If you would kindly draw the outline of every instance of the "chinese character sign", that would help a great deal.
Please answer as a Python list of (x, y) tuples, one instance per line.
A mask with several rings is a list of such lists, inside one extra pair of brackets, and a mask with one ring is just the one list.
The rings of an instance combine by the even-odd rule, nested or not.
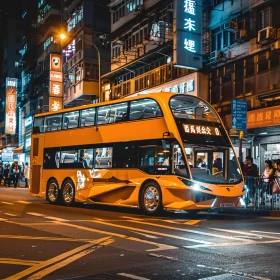
[(177, 0), (175, 6), (175, 13), (176, 27), (174, 27), (174, 64), (179, 67), (183, 67), (191, 69), (202, 69), (202, 19), (203, 21), (202, 13), (202, 0)]
[(59, 98), (50, 97), (49, 100), (49, 107), (50, 107), (49, 111), (55, 112), (61, 110), (62, 108), (62, 100), (63, 99)]
[(199, 125), (195, 125), (185, 124), (183, 125), (185, 133), (190, 134), (203, 135), (220, 136), (221, 136), (221, 134), (218, 128), (211, 126)]
[(50, 81), (50, 96), (57, 97), (62, 97), (62, 83), (58, 82)]
[(5, 133), (8, 134), (15, 134), (16, 132), (16, 116), (17, 96), (16, 87), (17, 79), (7, 78), (6, 83), (6, 108), (5, 127)]

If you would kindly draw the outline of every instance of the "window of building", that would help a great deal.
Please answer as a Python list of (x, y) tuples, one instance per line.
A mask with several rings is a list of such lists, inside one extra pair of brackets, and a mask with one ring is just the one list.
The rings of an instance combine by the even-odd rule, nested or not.
[(140, 100), (132, 101), (130, 107), (129, 120), (137, 120), (150, 118), (157, 117), (161, 117), (162, 115), (161, 109), (160, 108), (156, 101), (151, 99), (142, 99)]
[(96, 109), (95, 108), (91, 108), (89, 109), (81, 110), (81, 127), (87, 126), (91, 126), (95, 125), (95, 113)]
[(267, 27), (271, 26), (271, 8), (269, 7), (267, 8), (266, 8), (260, 11), (259, 16), (259, 30), (261, 30)]
[(79, 124), (79, 111), (74, 111), (72, 112), (68, 112), (64, 114), (63, 127), (63, 129), (66, 129), (77, 128)]
[(44, 52), (46, 50), (49, 45), (50, 45), (53, 40), (53, 37), (49, 37), (44, 43), (43, 46)]
[(71, 18), (68, 19), (67, 24), (67, 31), (70, 32), (83, 18), (83, 6), (78, 7), (73, 13), (72, 12)]

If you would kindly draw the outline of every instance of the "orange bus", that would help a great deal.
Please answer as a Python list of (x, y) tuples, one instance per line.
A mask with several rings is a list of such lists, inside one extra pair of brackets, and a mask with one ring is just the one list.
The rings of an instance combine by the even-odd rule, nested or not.
[(219, 115), (208, 102), (194, 96), (161, 92), (101, 103), (34, 115), (31, 154), (31, 183), (29, 191), (32, 196), (44, 197), (52, 204), (72, 205), (77, 202), (140, 208), (147, 213), (152, 214), (164, 209), (171, 210), (198, 210), (229, 207), (244, 207), (242, 197), (245, 193), (243, 176), (229, 137)]

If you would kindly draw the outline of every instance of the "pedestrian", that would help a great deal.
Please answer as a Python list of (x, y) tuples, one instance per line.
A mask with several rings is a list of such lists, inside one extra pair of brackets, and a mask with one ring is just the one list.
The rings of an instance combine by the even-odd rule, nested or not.
[[(248, 189), (249, 197), (251, 200), (255, 197), (255, 186), (256, 180), (259, 174), (257, 165), (253, 163), (253, 159), (251, 156), (247, 156), (245, 161), (244, 170), (245, 181)], [(248, 202), (249, 204), (249, 201)]]
[(30, 174), (30, 172), (29, 167), (27, 161), (25, 164), (24, 172), (25, 184), (25, 188), (29, 187), (28, 186), (28, 182)]
[(19, 166), (17, 161), (14, 161), (14, 162), (11, 168), (10, 169), (11, 178), (13, 182), (14, 188), (16, 188), (18, 184), (20, 177), (20, 173), (21, 171), (20, 166)]
[(0, 164), (0, 184), (1, 186), (2, 181), (4, 178), (4, 168), (1, 162)]
[(268, 191), (270, 194), (270, 185), (273, 179), (273, 165), (271, 160), (266, 160), (265, 163), (265, 168), (262, 174), (262, 180), (263, 180), (262, 184), (261, 205), (265, 205), (265, 196)]
[(10, 164), (7, 164), (4, 170), (4, 184), (6, 187), (10, 187), (10, 176), (11, 178), (10, 171)]

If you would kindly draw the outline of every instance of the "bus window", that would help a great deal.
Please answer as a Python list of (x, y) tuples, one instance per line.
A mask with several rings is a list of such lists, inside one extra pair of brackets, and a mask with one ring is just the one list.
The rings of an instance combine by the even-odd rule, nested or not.
[(34, 133), (39, 133), (44, 132), (44, 123), (45, 117), (37, 117), (39, 118), (35, 118), (33, 126), (33, 133), (36, 134)]
[(95, 168), (112, 168), (112, 154), (113, 148), (111, 147), (106, 147), (102, 148), (97, 148), (93, 150), (95, 150), (94, 167)]
[(46, 169), (55, 169), (59, 168), (60, 156), (60, 148), (45, 148), (44, 151), (44, 157), (43, 168)]
[(127, 114), (128, 104), (127, 102), (125, 103), (120, 103), (112, 105), (110, 109), (110, 113), (108, 117), (109, 118), (108, 123), (112, 123), (119, 122), (127, 120)]
[(99, 107), (98, 109), (97, 124), (100, 125), (109, 123), (110, 119), (110, 106), (102, 106), (104, 107)]
[(86, 109), (81, 111), (81, 127), (87, 126), (91, 126), (95, 125), (95, 108), (89, 108), (91, 109)]
[(60, 168), (76, 168), (77, 166), (77, 151), (75, 150), (70, 150), (66, 151), (61, 151), (60, 162)]
[(81, 149), (80, 151), (79, 149), (78, 166), (80, 168), (93, 168), (93, 160), (94, 156), (93, 155), (93, 149)]
[(63, 125), (63, 129), (66, 129), (77, 128), (79, 123), (79, 111), (75, 111), (73, 112), (68, 112), (64, 114)]
[(50, 131), (54, 131), (61, 130), (62, 120), (62, 114), (57, 114), (59, 115), (55, 115), (47, 116), (45, 120), (45, 130), (46, 132)]
[(142, 99), (140, 100), (132, 101), (131, 104), (130, 109), (129, 120), (136, 120), (150, 118), (158, 117), (162, 116), (162, 113), (160, 108), (156, 101), (151, 99)]
[(138, 146), (134, 143), (130, 142), (127, 142), (123, 143), (115, 143), (114, 146), (114, 150), (113, 167), (116, 168), (135, 168), (137, 167), (138, 155)]

